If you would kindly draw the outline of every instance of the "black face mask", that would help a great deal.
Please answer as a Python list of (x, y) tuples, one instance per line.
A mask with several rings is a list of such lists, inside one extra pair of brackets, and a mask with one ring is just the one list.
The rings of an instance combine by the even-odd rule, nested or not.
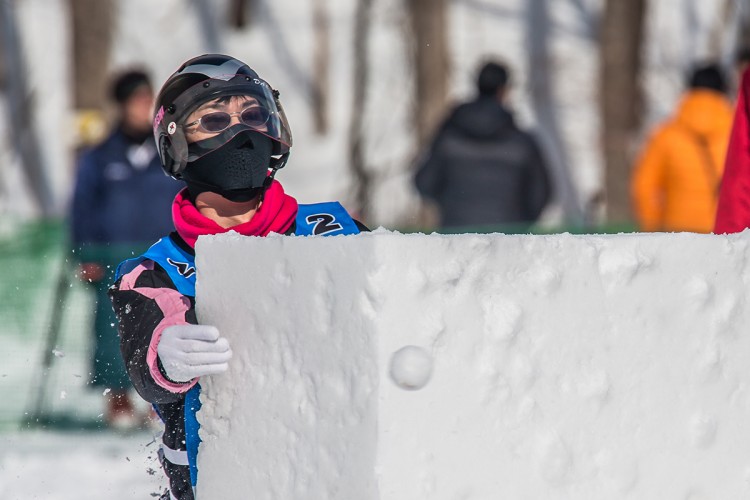
[(234, 202), (248, 201), (260, 194), (265, 186), (272, 157), (273, 144), (271, 139), (260, 133), (253, 131), (242, 131), (220, 147), (187, 164), (182, 176), (187, 185), (190, 195), (194, 200), (201, 192), (214, 192)]

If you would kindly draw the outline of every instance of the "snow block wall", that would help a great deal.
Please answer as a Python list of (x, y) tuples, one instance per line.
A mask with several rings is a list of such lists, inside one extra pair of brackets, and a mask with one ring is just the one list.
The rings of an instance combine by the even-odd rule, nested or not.
[(357, 236), (244, 238), (234, 234), (200, 238), (197, 247), (197, 311), (200, 322), (217, 325), (231, 343), (234, 353), (229, 373), (203, 379), (198, 498), (236, 498), (236, 492), (251, 492), (254, 499), (439, 500), (628, 498), (659, 499), (746, 498), (750, 493), (750, 315), (746, 292), (750, 284), (749, 233), (730, 236), (671, 234), (598, 236), (406, 235), (380, 231)]

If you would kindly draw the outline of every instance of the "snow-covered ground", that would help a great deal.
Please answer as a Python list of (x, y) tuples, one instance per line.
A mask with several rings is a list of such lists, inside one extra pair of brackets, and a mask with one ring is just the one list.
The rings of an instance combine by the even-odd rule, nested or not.
[[(47, 430), (26, 428), (23, 422), (35, 406), (42, 374), (42, 360), (46, 347), (46, 330), (54, 283), (34, 282), (40, 293), (22, 295), (33, 302), (28, 309), (36, 312), (35, 318), (17, 318), (6, 312), (0, 325), (0, 461), (0, 500), (99, 500), (105, 498), (112, 500), (148, 499), (154, 493), (163, 491), (165, 480), (156, 460), (157, 445), (153, 433), (143, 431), (127, 435), (101, 430)], [(84, 326), (90, 319), (91, 298), (80, 284), (72, 287), (65, 305), (60, 337), (55, 344), (42, 407), (43, 413), (76, 428), (76, 422), (89, 426), (101, 425), (104, 408), (104, 395), (101, 389), (94, 391), (87, 387), (90, 344), (88, 328)], [(47, 262), (53, 275), (60, 260)], [(146, 405), (141, 400), (140, 407), (143, 411)]]
[(107, 432), (85, 433), (30, 431), (21, 433), (0, 434), (0, 497), (4, 500), (127, 500), (152, 498), (163, 492), (166, 484), (157, 458), (158, 440), (151, 434), (143, 432), (127, 436)]

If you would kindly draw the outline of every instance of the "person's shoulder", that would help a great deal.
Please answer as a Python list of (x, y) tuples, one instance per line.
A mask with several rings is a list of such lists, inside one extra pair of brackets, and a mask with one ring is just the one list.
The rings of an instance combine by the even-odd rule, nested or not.
[(164, 267), (166, 264), (158, 258), (154, 258), (147, 253), (142, 256), (127, 260), (122, 262), (118, 267), (115, 274), (115, 281), (114, 290), (124, 291), (139, 288), (163, 288), (177, 290), (179, 288), (170, 274)]
[(470, 100), (455, 104), (446, 114), (445, 117), (444, 124), (448, 126), (455, 125), (455, 124), (473, 116), (481, 107), (476, 100)]
[(123, 137), (116, 129), (98, 143), (90, 145), (82, 149), (79, 155), (82, 161), (88, 161), (112, 154), (115, 149), (119, 149), (121, 144), (123, 143)]
[(310, 234), (314, 235), (335, 234), (353, 234), (369, 230), (365, 224), (358, 220), (338, 201), (330, 201), (298, 205), (297, 216), (292, 226), (285, 234), (304, 235)]
[(353, 220), (360, 232), (371, 232), (371, 229), (365, 225), (365, 224), (358, 220), (353, 218)]
[(124, 261), (118, 267), (115, 277), (115, 283), (112, 290), (124, 291), (131, 290), (138, 288), (167, 288), (174, 289), (175, 286), (169, 275), (160, 264), (149, 258), (140, 257)]
[(684, 127), (676, 118), (669, 118), (654, 125), (648, 135), (651, 141), (663, 142), (668, 141), (677, 136), (682, 137), (688, 132)]
[(478, 100), (467, 100), (465, 101), (456, 103), (449, 109), (448, 116), (451, 116), (469, 110), (473, 110), (478, 104)]
[[(357, 219), (353, 218), (352, 217), (352, 221), (355, 225), (360, 233), (363, 232), (371, 232), (371, 229), (363, 223)], [(297, 234), (297, 224), (295, 220), (291, 225), (284, 233), (285, 236), (292, 236)]]
[(538, 130), (531, 128), (528, 129), (519, 127), (516, 125), (514, 123), (509, 132), (514, 135), (517, 141), (519, 141), (528, 147), (535, 148), (539, 148), (541, 140)]
[(99, 156), (111, 154), (113, 151), (122, 149), (123, 145), (125, 142), (124, 137), (118, 129), (115, 129), (108, 134), (103, 140), (87, 149), (84, 154), (92, 156)]

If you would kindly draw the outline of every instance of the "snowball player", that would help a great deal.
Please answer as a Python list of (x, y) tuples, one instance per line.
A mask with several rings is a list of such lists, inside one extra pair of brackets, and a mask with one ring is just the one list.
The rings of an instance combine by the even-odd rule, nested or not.
[(198, 236), (234, 231), (248, 236), (265, 236), (272, 232), (287, 235), (323, 235), (354, 234), (366, 229), (335, 202), (299, 206), (273, 176), (286, 163), (292, 143), (291, 134), (276, 91), (244, 63), (226, 55), (203, 55), (187, 61), (165, 82), (157, 98), (153, 129), (164, 172), (188, 185), (176, 197), (171, 208), (175, 231), (155, 243), (143, 256), (120, 263), (110, 294), (118, 318), (121, 349), (131, 380), (140, 395), (153, 404), (165, 424), (160, 460), (169, 480), (169, 490), (162, 498), (193, 499), (197, 476), (196, 460), (199, 442), (196, 413), (199, 408), (200, 377), (226, 371), (232, 354), (228, 342), (214, 326), (197, 324), (195, 309), (195, 281), (194, 246)]

